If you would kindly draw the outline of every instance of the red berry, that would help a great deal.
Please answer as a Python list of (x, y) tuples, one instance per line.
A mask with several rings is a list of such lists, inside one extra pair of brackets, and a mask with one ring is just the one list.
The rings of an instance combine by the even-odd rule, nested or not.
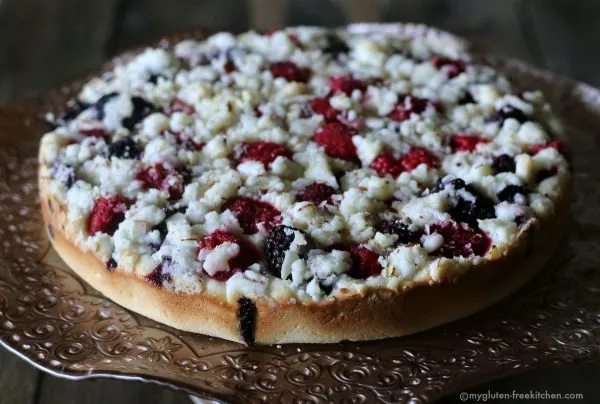
[(182, 112), (188, 115), (191, 115), (195, 113), (195, 109), (194, 107), (179, 99), (174, 99), (171, 103), (169, 107), (169, 111), (170, 113), (177, 112)]
[(177, 139), (178, 143), (182, 145), (186, 149), (194, 151), (200, 151), (204, 147), (204, 143), (199, 143), (193, 140), (191, 136), (186, 134), (183, 134), (179, 132), (165, 132), (170, 134)]
[(437, 103), (430, 100), (417, 97), (410, 95), (402, 96), (398, 104), (394, 109), (388, 116), (391, 119), (395, 121), (401, 122), (410, 118), (411, 114), (419, 114), (425, 111), (428, 106), (432, 105), (439, 111), (441, 110), (441, 106)]
[(466, 135), (455, 134), (450, 137), (449, 144), (453, 152), (462, 151), (466, 151), (471, 152), (475, 150), (477, 145), (481, 143), (486, 143), (490, 140), (473, 135)]
[(313, 139), (315, 142), (324, 147), (326, 152), (329, 156), (353, 162), (359, 163), (359, 161), (355, 147), (352, 141), (352, 135), (350, 129), (346, 126), (337, 122), (331, 122), (318, 129)]
[(186, 172), (168, 169), (161, 163), (154, 164), (154, 166), (146, 168), (138, 173), (135, 178), (143, 183), (146, 188), (152, 188), (167, 191), (170, 199), (179, 199), (183, 194), (184, 188), (188, 175)]
[(347, 251), (351, 254), (352, 260), (352, 265), (348, 275), (356, 279), (365, 279), (371, 276), (376, 276), (381, 273), (382, 267), (378, 261), (379, 255), (375, 252), (362, 245), (355, 245), (348, 248)]
[(452, 222), (446, 222), (442, 223), (430, 225), (430, 232), (439, 234), (443, 236), (444, 240), (443, 246), (432, 254), (449, 258), (460, 256), (465, 257), (469, 257), (474, 255), (479, 256), (485, 255), (490, 248), (492, 243), (490, 238), (482, 231), (478, 229), (471, 229), (465, 224), (459, 224)]
[(230, 209), (236, 217), (245, 234), (256, 234), (259, 230), (258, 224), (262, 223), (267, 232), (272, 226), (281, 222), (281, 213), (274, 207), (268, 203), (256, 200), (249, 197), (235, 197), (228, 200), (223, 206), (223, 210)]
[(529, 153), (529, 154), (534, 155), (543, 150), (549, 148), (554, 148), (560, 152), (562, 154), (566, 154), (566, 150), (564, 143), (558, 140), (555, 140), (550, 142), (543, 145), (535, 145), (530, 148)]
[(290, 158), (292, 155), (286, 147), (273, 142), (261, 141), (257, 141), (255, 142), (246, 142), (242, 143), (237, 162), (240, 163), (247, 161), (257, 161), (262, 162), (265, 168), (279, 156)]
[(374, 159), (369, 166), (372, 169), (376, 171), (379, 175), (383, 177), (387, 175), (391, 175), (394, 178), (398, 177), (405, 170), (401, 160), (395, 159), (390, 153), (385, 153), (381, 154)]
[(402, 165), (406, 171), (411, 171), (417, 167), (421, 164), (426, 164), (430, 168), (439, 167), (439, 159), (428, 150), (420, 147), (412, 147), (407, 155), (403, 156), (400, 160)]
[(279, 77), (286, 79), (288, 81), (294, 81), (301, 82), (305, 83), (309, 81), (311, 74), (310, 68), (300, 68), (294, 63), (290, 61), (284, 61), (282, 62), (276, 62), (271, 65), (271, 71), (274, 77), (278, 78)]
[(355, 79), (351, 76), (336, 76), (330, 78), (329, 83), (332, 93), (337, 93), (342, 92), (349, 96), (351, 95), (353, 91), (357, 89), (362, 92), (366, 90), (367, 86), (364, 82)]
[(123, 221), (125, 217), (125, 214), (131, 202), (122, 196), (114, 196), (97, 199), (88, 219), (88, 233), (93, 236), (98, 233), (105, 233), (111, 235), (117, 230), (119, 223)]
[(315, 98), (310, 102), (310, 106), (313, 111), (317, 114), (323, 115), (323, 116), (327, 122), (333, 122), (337, 121), (337, 117), (340, 112), (331, 106), (329, 102), (324, 98)]
[(448, 66), (447, 71), (449, 79), (455, 77), (466, 70), (466, 63), (461, 60), (455, 60), (438, 56), (434, 56), (431, 61), (434, 66), (438, 69), (440, 69), (445, 66)]
[(260, 260), (259, 253), (253, 244), (234, 235), (222, 229), (218, 229), (209, 235), (202, 238), (199, 242), (199, 251), (205, 249), (212, 250), (219, 245), (226, 243), (233, 243), (238, 244), (240, 250), (239, 254), (228, 261), (229, 269), (230, 270), (217, 272), (210, 277), (219, 281), (225, 281), (231, 277), (234, 273), (247, 268)]
[(330, 202), (332, 196), (337, 192), (334, 188), (326, 184), (322, 183), (314, 183), (309, 185), (305, 188), (297, 196), (298, 201), (307, 201), (311, 202), (318, 207), (324, 201)]
[(84, 135), (84, 136), (100, 138), (106, 138), (110, 135), (109, 134), (105, 129), (100, 127), (95, 127), (97, 128), (83, 128), (79, 130), (80, 134)]

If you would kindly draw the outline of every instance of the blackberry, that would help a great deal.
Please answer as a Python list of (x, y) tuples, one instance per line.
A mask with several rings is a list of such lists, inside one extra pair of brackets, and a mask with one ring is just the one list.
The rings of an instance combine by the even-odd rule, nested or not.
[(323, 282), (324, 281), (319, 281), (319, 286), (321, 290), (326, 294), (324, 295), (329, 295), (333, 289), (333, 285), (328, 285)]
[(68, 164), (64, 164), (59, 162), (54, 162), (50, 168), (51, 172), (57, 180), (61, 181), (66, 187), (68, 190), (72, 187), (76, 180), (76, 175), (74, 167)]
[(492, 118), (493, 121), (499, 121), (501, 126), (506, 119), (512, 118), (516, 120), (520, 123), (528, 122), (531, 118), (521, 110), (510, 106), (505, 106), (497, 111), (495, 115)]
[(508, 185), (501, 191), (496, 195), (500, 201), (506, 201), (511, 203), (515, 203), (515, 197), (518, 193), (526, 197), (528, 193), (527, 189), (521, 186), (515, 185)]
[(398, 243), (404, 244), (408, 244), (415, 243), (419, 241), (421, 236), (421, 232), (417, 231), (413, 231), (409, 230), (407, 225), (400, 220), (390, 220), (381, 222), (378, 227), (378, 231), (385, 234), (392, 234), (398, 236)]
[(298, 253), (301, 257), (305, 256), (312, 247), (312, 243), (309, 239), (307, 234), (300, 230), (286, 225), (277, 225), (272, 228), (265, 242), (265, 251), (264, 251), (267, 262), (267, 268), (270, 273), (277, 277), (281, 277), (281, 268), (286, 254), (294, 240), (296, 231), (302, 233), (307, 240), (307, 244), (300, 246)]
[(459, 196), (457, 204), (452, 208), (448, 212), (455, 221), (461, 223), (466, 223), (473, 228), (478, 228), (478, 219), (489, 219), (495, 217), (494, 201), (482, 195), (471, 186), (467, 185), (463, 188), (471, 194), (472, 194), (475, 200), (473, 201), (465, 199)]
[(129, 117), (122, 119), (122, 126), (132, 131), (136, 124), (137, 124), (153, 112), (156, 111), (155, 105), (146, 100), (142, 98), (134, 95), (131, 99), (133, 106), (133, 111)]
[(347, 54), (350, 50), (346, 42), (342, 40), (339, 36), (333, 35), (327, 36), (327, 45), (323, 48), (323, 52), (330, 55), (336, 60), (341, 54)]
[(98, 120), (103, 120), (105, 116), (105, 113), (104, 108), (107, 103), (114, 98), (118, 96), (118, 93), (114, 92), (108, 94), (106, 94), (100, 97), (93, 106), (96, 111), (96, 116)]
[(163, 270), (165, 265), (169, 265), (173, 259), (170, 257), (164, 256), (161, 263), (156, 266), (152, 272), (145, 276), (145, 279), (155, 287), (162, 287), (165, 281), (168, 282), (172, 281), (171, 274), (165, 274)]
[(109, 272), (113, 272), (113, 271), (118, 265), (115, 259), (111, 257), (105, 264), (106, 268)]
[(516, 167), (514, 159), (510, 156), (506, 154), (502, 154), (494, 158), (492, 165), (493, 170), (496, 174), (504, 172), (515, 172)]
[(472, 95), (469, 91), (466, 91), (457, 101), (459, 105), (473, 104), (477, 103), (476, 102)]
[(451, 185), (457, 190), (463, 189), (466, 187), (466, 183), (460, 178), (454, 178), (450, 179), (444, 178), (440, 178), (433, 187), (429, 189), (429, 193), (434, 193), (442, 191), (449, 185)]
[(81, 114), (85, 110), (91, 106), (86, 103), (82, 102), (77, 99), (72, 99), (67, 102), (65, 111), (58, 116), (58, 121), (64, 124), (71, 121)]
[(142, 151), (133, 139), (132, 137), (128, 136), (113, 142), (109, 145), (108, 150), (108, 157), (114, 157), (128, 159), (138, 159), (141, 155)]

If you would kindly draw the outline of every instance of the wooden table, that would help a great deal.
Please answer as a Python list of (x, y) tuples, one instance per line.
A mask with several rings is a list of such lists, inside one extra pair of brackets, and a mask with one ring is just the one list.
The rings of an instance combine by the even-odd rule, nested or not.
[[(600, 87), (600, 25), (596, 23), (600, 10), (600, 2), (592, 0), (488, 0), (230, 0), (0, 0), (0, 103), (35, 94), (96, 66), (119, 51), (131, 46), (143, 43), (175, 30), (199, 26), (241, 30), (250, 27), (262, 29), (285, 25), (304, 24), (335, 26), (351, 21), (400, 21), (423, 22), (457, 33), (489, 49), (523, 59), (534, 64)], [(164, 389), (157, 386), (111, 380), (72, 382), (56, 378), (43, 373), (6, 352), (0, 350), (0, 404), (125, 403), (190, 403), (185, 394)], [(600, 364), (586, 364), (537, 371), (504, 379), (476, 388), (472, 392), (542, 391), (583, 393), (587, 403), (600, 402)], [(446, 402), (460, 402), (458, 397), (449, 397)]]

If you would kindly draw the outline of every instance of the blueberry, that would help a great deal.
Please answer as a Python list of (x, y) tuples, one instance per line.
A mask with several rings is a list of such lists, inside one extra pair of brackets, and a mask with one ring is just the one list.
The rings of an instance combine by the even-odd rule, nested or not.
[(115, 259), (111, 257), (105, 264), (106, 268), (109, 272), (112, 272), (118, 265)]
[(114, 92), (103, 95), (99, 98), (93, 106), (96, 111), (96, 116), (98, 120), (103, 120), (105, 116), (105, 113), (104, 109), (106, 104), (114, 98), (118, 96), (118, 93)]
[(108, 157), (114, 157), (126, 159), (138, 159), (141, 155), (142, 151), (133, 139), (132, 137), (128, 136), (113, 142), (108, 146)]
[(300, 246), (298, 252), (300, 257), (305, 256), (312, 247), (312, 243), (309, 239), (307, 234), (300, 230), (286, 225), (279, 225), (272, 228), (265, 242), (265, 255), (267, 263), (267, 268), (270, 273), (277, 277), (281, 277), (281, 269), (285, 256), (296, 236), (296, 232), (302, 233), (307, 240), (307, 244)]
[(473, 228), (478, 228), (478, 219), (489, 219), (495, 217), (495, 213), (494, 202), (490, 199), (482, 195), (471, 186), (467, 185), (464, 189), (474, 197), (474, 201), (466, 199), (459, 196), (457, 204), (452, 208), (448, 212), (455, 221), (461, 223), (466, 223)]
[(398, 243), (404, 244), (408, 244), (415, 243), (419, 241), (421, 237), (421, 232), (417, 231), (413, 231), (409, 230), (407, 225), (400, 220), (388, 220), (380, 223), (377, 230), (382, 233), (387, 234), (398, 235)]
[(339, 36), (333, 35), (327, 36), (327, 45), (323, 48), (323, 52), (330, 55), (336, 59), (342, 54), (347, 54), (350, 50), (346, 42), (342, 40)]
[(516, 167), (514, 159), (510, 156), (506, 154), (502, 154), (494, 158), (492, 165), (493, 170), (496, 174), (504, 172), (515, 172)]
[(122, 126), (132, 131), (136, 124), (140, 122), (147, 116), (156, 111), (156, 107), (148, 101), (142, 98), (134, 95), (131, 99), (133, 106), (133, 111), (129, 117), (122, 119)]
[(502, 125), (506, 119), (512, 118), (516, 120), (520, 123), (528, 122), (531, 118), (521, 110), (511, 106), (507, 105), (500, 109), (496, 113), (492, 118), (493, 121), (498, 121)]
[(501, 191), (496, 195), (500, 201), (506, 201), (511, 203), (515, 203), (515, 198), (518, 193), (526, 197), (528, 193), (527, 189), (521, 186), (515, 185), (508, 185)]

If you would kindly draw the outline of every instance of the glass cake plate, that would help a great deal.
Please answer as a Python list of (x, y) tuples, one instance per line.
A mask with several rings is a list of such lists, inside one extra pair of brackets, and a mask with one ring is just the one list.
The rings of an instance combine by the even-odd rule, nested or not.
[[(494, 378), (552, 364), (575, 363), (596, 360), (600, 355), (600, 171), (596, 167), (600, 149), (600, 90), (534, 68), (518, 61), (476, 51), (477, 55), (496, 66), (521, 87), (542, 89), (566, 124), (573, 157), (575, 184), (571, 219), (567, 237), (548, 266), (521, 290), (488, 309), (462, 320), (407, 337), (377, 341), (330, 344), (300, 344), (248, 347), (224, 340), (175, 330), (128, 311), (107, 299), (77, 277), (52, 250), (40, 215), (36, 177), (38, 142), (48, 128), (43, 118), (48, 110), (57, 112), (77, 91), (85, 79), (77, 80), (32, 100), (22, 101), (0, 108), (0, 300), (0, 344), (47, 373), (76, 380), (98, 377), (142, 380), (184, 390), (197, 397), (231, 403), (254, 401), (297, 402), (428, 402)], [(206, 35), (201, 30), (171, 36), (163, 42)], [(431, 35), (450, 36), (450, 34), (430, 29)]]

